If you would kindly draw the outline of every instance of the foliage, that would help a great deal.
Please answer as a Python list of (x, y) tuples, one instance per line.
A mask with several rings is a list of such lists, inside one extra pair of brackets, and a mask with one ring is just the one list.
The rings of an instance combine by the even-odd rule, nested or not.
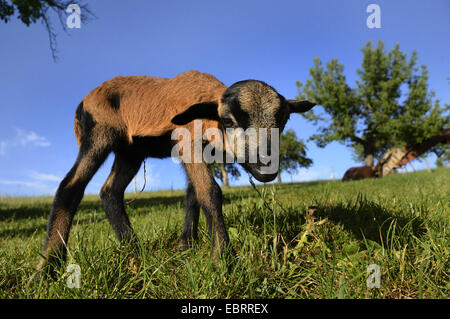
[(306, 119), (319, 126), (319, 133), (311, 137), (321, 148), (333, 141), (338, 141), (352, 147), (358, 160), (381, 157), (387, 150), (393, 147), (400, 147), (420, 142), (424, 139), (439, 134), (444, 127), (445, 118), (441, 115), (449, 108), (441, 108), (438, 99), (434, 100), (434, 93), (428, 89), (428, 72), (426, 66), (417, 67), (417, 54), (414, 50), (408, 59), (407, 54), (401, 52), (398, 44), (389, 52), (385, 51), (383, 42), (379, 41), (377, 47), (373, 48), (369, 41), (362, 50), (363, 55), (362, 66), (356, 71), (359, 78), (356, 82), (356, 87), (350, 87), (344, 74), (344, 65), (340, 64), (337, 59), (331, 59), (324, 68), (318, 57), (314, 58), (314, 65), (310, 70), (310, 78), (303, 84), (297, 81), (298, 93), (298, 99), (306, 98), (317, 101), (326, 114), (318, 114), (318, 107), (304, 114)]
[(7, 23), (16, 15), (19, 20), (27, 26), (29, 26), (40, 21), (44, 24), (48, 33), (51, 52), (55, 62), (57, 58), (56, 53), (56, 33), (51, 21), (51, 12), (53, 12), (59, 19), (61, 27), (66, 31), (65, 16), (65, 11), (70, 4), (75, 4), (79, 5), (82, 12), (81, 19), (83, 22), (87, 22), (90, 18), (94, 17), (93, 13), (89, 10), (88, 6), (80, 3), (80, 1), (74, 0), (0, 0), (0, 19), (6, 23)]
[(436, 166), (438, 167), (442, 167), (450, 164), (450, 147), (447, 143), (447, 145), (440, 144), (436, 146), (431, 150), (437, 157), (436, 162)]
[(289, 174), (293, 174), (301, 167), (307, 167), (311, 166), (313, 162), (310, 158), (306, 157), (306, 145), (300, 140), (297, 137), (294, 130), (289, 129), (280, 136), (280, 172), (285, 171)]
[(214, 162), (209, 166), (213, 174), (213, 176), (220, 180), (220, 181), (225, 182), (226, 180), (227, 185), (224, 186), (229, 186), (228, 183), (228, 176), (232, 176), (232, 179), (236, 179), (240, 177), (241, 175), (239, 170), (235, 163), (218, 163)]
[(7, 23), (11, 17), (15, 14), (16, 10), (17, 10), (19, 14), (18, 17), (24, 24), (28, 26), (32, 23), (35, 23), (38, 19), (42, 18), (43, 14), (42, 10), (44, 5), (41, 1), (35, 0), (14, 0), (8, 1), (4, 0), (0, 0), (0, 19)]

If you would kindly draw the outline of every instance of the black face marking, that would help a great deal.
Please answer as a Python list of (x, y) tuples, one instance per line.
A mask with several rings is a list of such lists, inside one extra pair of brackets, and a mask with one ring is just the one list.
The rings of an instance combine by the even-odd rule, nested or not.
[[(239, 100), (239, 93), (241, 88), (250, 80), (245, 81), (241, 81), (235, 83), (226, 90), (223, 95), (221, 100), (222, 104), (225, 104), (229, 106), (231, 112), (236, 120), (237, 120), (240, 128), (246, 129), (250, 126), (250, 118), (248, 113), (242, 110)], [(225, 121), (226, 116), (226, 114), (223, 119)], [(224, 122), (225, 127), (229, 127), (225, 124)], [(228, 123), (232, 126), (234, 124)]]
[(243, 128), (244, 130), (248, 128), (250, 125), (250, 117), (248, 113), (246, 111), (242, 110), (238, 102), (239, 107), (232, 107), (232, 112), (236, 120), (238, 121), (239, 127)]
[(224, 127), (226, 128), (230, 128), (234, 126), (234, 123), (232, 119), (228, 117), (223, 117), (221, 120)]
[(111, 105), (112, 108), (116, 110), (118, 110), (120, 107), (120, 93), (116, 92), (115, 92), (111, 94), (107, 97), (107, 99)]

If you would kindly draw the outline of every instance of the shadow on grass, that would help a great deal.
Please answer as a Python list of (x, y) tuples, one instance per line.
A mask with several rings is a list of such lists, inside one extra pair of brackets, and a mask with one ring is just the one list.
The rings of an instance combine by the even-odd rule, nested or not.
[(228, 213), (226, 216), (226, 226), (248, 231), (262, 237), (265, 234), (272, 234), (275, 230), (277, 234), (281, 234), (286, 242), (289, 242), (295, 238), (302, 230), (306, 221), (305, 213), (296, 209), (287, 209), (284, 211), (278, 211), (274, 216), (272, 211), (269, 212), (266, 208), (263, 209), (266, 213), (256, 206), (252, 207), (247, 207), (245, 213), (236, 212)]
[[(35, 204), (31, 203), (16, 207), (11, 208), (7, 207), (0, 208), (0, 221), (11, 220), (33, 219), (37, 218), (48, 217), (52, 206), (51, 202), (47, 203), (43, 203)], [(126, 198), (125, 202), (133, 200), (130, 204), (126, 204), (126, 207), (130, 209), (137, 209), (146, 207), (163, 205), (168, 206), (174, 206), (180, 203), (184, 208), (184, 196), (173, 196), (171, 197), (147, 197), (132, 199), (134, 198)], [(96, 210), (102, 212), (104, 212), (99, 199), (94, 199), (90, 198), (81, 202), (77, 211), (77, 217), (80, 210), (89, 211)]]
[[(0, 209), (0, 221), (10, 220), (32, 219), (45, 217), (46, 218), (48, 217), (51, 209), (51, 203), (45, 204), (40, 203), (33, 205), (32, 203), (21, 206), (12, 208), (4, 208)], [(86, 210), (101, 209), (100, 203), (95, 201), (90, 201), (86, 202), (82, 202), (77, 210)]]
[[(342, 225), (345, 230), (353, 234), (356, 238), (362, 242), (366, 239), (381, 244), (389, 242), (394, 242), (402, 247), (409, 242), (415, 237), (419, 238), (425, 234), (424, 219), (414, 216), (401, 216), (402, 209), (398, 212), (392, 211), (375, 202), (368, 200), (360, 194), (355, 200), (343, 201), (334, 205), (318, 203), (314, 210), (314, 217), (318, 220), (328, 218), (329, 222)], [(227, 225), (242, 228), (252, 228), (257, 232), (263, 234), (263, 232), (270, 233), (276, 228), (276, 232), (282, 235), (287, 242), (292, 240), (302, 231), (307, 219), (308, 212), (292, 208), (285, 207), (274, 216), (272, 212), (264, 214), (261, 209), (256, 206), (247, 208), (247, 214), (236, 214), (238, 213), (227, 214)]]
[[(47, 218), (51, 209), (52, 203), (50, 199), (48, 202), (40, 203), (24, 203), (23, 205), (12, 207), (0, 207), (0, 222), (6, 220), (15, 220), (40, 218), (44, 217)], [(142, 198), (139, 194), (135, 196), (128, 196), (125, 198), (126, 208), (138, 210), (137, 214), (140, 215), (145, 213), (145, 210), (139, 210), (141, 208), (156, 206), (161, 206), (174, 207), (180, 204), (184, 210), (185, 200), (184, 195), (160, 196), (152, 196), (148, 197), (144, 195)], [(226, 204), (239, 200), (244, 200), (253, 197), (257, 197), (256, 193), (252, 190), (248, 189), (244, 189), (239, 191), (231, 191), (227, 190), (223, 192), (223, 203)], [(92, 211), (92, 210), (103, 211), (99, 196), (95, 197), (89, 195), (88, 199), (83, 200), (80, 204), (77, 213), (81, 210)], [(311, 182), (309, 184), (314, 184), (320, 182)]]
[(39, 225), (41, 226), (29, 227), (25, 228), (9, 229), (0, 231), (0, 238), (17, 237), (21, 237), (21, 238), (33, 236), (31, 235), (36, 234), (40, 234), (40, 233), (45, 231), (46, 229), (46, 225)]
[(0, 222), (3, 221), (12, 219), (13, 220), (27, 219), (36, 218), (40, 218), (49, 215), (51, 204), (41, 204), (34, 206), (31, 204), (28, 206), (23, 206), (12, 208), (4, 208), (0, 209)]
[(316, 216), (320, 218), (327, 218), (331, 221), (343, 225), (344, 229), (353, 233), (357, 239), (362, 240), (365, 238), (376, 242), (380, 244), (384, 241), (391, 239), (393, 235), (400, 244), (405, 244), (413, 236), (420, 237), (426, 232), (423, 219), (416, 217), (411, 217), (399, 216), (376, 203), (368, 200), (361, 195), (354, 201), (344, 202), (334, 205), (322, 205), (318, 206)]
[[(9, 229), (0, 230), (0, 238), (13, 237), (17, 236), (28, 237), (35, 233), (45, 232), (47, 225), (47, 220), (51, 207), (51, 203), (29, 204), (12, 208), (0, 208), (0, 222), (10, 221), (13, 222), (42, 219), (42, 222), (32, 222), (36, 225), (32, 227), (24, 227), (20, 223), (13, 229)], [(75, 216), (74, 225), (82, 225), (95, 223), (107, 219), (99, 200), (93, 199), (92, 197), (87, 200), (81, 202)], [(138, 210), (142, 208), (161, 205), (164, 206), (174, 207), (181, 202), (184, 208), (184, 196), (174, 196), (172, 197), (160, 197), (138, 198), (128, 205), (126, 205), (129, 212), (133, 208), (133, 215), (142, 215), (146, 213), (145, 209)], [(84, 213), (93, 211), (98, 211), (95, 215)], [(127, 198), (126, 201), (131, 199)]]
[(184, 207), (184, 195), (179, 196), (161, 197), (155, 197), (133, 198), (126, 198), (124, 202), (133, 201), (125, 206), (133, 209), (137, 209), (146, 207), (157, 206), (165, 206), (170, 207), (170, 206), (174, 207), (180, 204)]

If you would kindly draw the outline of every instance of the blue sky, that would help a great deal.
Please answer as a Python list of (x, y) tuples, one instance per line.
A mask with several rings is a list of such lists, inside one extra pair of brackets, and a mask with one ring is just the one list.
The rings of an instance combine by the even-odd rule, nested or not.
[[(252, 78), (267, 82), (288, 98), (296, 96), (296, 80), (305, 81), (315, 55), (325, 62), (336, 57), (344, 64), (347, 78), (352, 84), (356, 79), (355, 71), (360, 65), (362, 55), (360, 50), (367, 41), (383, 40), (388, 50), (398, 42), (403, 53), (417, 50), (420, 64), (427, 65), (430, 75), (429, 84), (443, 104), (450, 104), (449, 84), (446, 78), (450, 76), (449, 56), (450, 48), (450, 1), (364, 1), (358, 0), (336, 1), (276, 1), (272, 0), (220, 1), (114, 1), (98, 0), (89, 2), (89, 6), (98, 18), (65, 33), (60, 28), (56, 17), (52, 20), (57, 28), (58, 62), (52, 61), (46, 29), (40, 23), (27, 27), (17, 20), (0, 24), (0, 195), (4, 196), (53, 194), (59, 183), (75, 161), (77, 148), (73, 132), (73, 120), (76, 107), (87, 93), (103, 82), (117, 75), (148, 75), (170, 77), (191, 69), (211, 73), (228, 86), (237, 81)], [(299, 181), (330, 178), (334, 170), (336, 178), (341, 178), (346, 169), (357, 164), (353, 161), (351, 150), (338, 143), (333, 143), (323, 149), (317, 148), (312, 142), (308, 142), (308, 154), (315, 162), (310, 169), (302, 169), (294, 176), (282, 175), (285, 181)], [(185, 187), (185, 178), (181, 167), (170, 160), (147, 159), (147, 190), (178, 189)], [(294, 128), (299, 137), (305, 140), (317, 129), (298, 115), (293, 115), (286, 128)], [(109, 173), (112, 163), (111, 155), (88, 186), (86, 193), (97, 193)], [(377, 3), (381, 9), (381, 29), (370, 29), (366, 27), (367, 5)], [(242, 178), (233, 184), (247, 184), (248, 178), (244, 172)], [(142, 168), (136, 179), (141, 186), (143, 178)], [(416, 169), (424, 168), (424, 163), (413, 163)], [(429, 164), (434, 164), (435, 157), (429, 156)]]

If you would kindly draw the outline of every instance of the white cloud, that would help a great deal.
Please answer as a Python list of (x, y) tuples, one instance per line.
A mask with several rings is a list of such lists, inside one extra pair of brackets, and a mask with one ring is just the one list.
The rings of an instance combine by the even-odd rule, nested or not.
[(27, 132), (21, 129), (16, 129), (16, 136), (15, 141), (17, 145), (26, 146), (28, 145), (42, 147), (47, 147), (51, 145), (51, 143), (44, 137), (39, 135), (32, 131)]
[(38, 181), (25, 181), (7, 180), (0, 180), (0, 184), (9, 185), (23, 186), (29, 188), (43, 190), (48, 190), (48, 186)]
[(43, 181), (59, 182), (63, 179), (61, 177), (51, 174), (40, 173), (33, 171), (30, 173), (30, 177), (36, 180)]
[(48, 194), (49, 195), (54, 194), (57, 188), (55, 182), (60, 182), (61, 178), (55, 175), (49, 174), (44, 174), (33, 171), (27, 174), (28, 178), (25, 180), (20, 180), (0, 179), (0, 185), (5, 185), (4, 187), (0, 187), (0, 191), (2, 194), (17, 195), (44, 194)]
[(45, 137), (39, 135), (33, 131), (27, 131), (16, 127), (16, 134), (13, 139), (0, 141), (0, 155), (5, 155), (7, 150), (7, 149), (17, 147), (26, 147), (30, 146), (37, 147), (49, 147), (51, 144), (49, 140)]
[(13, 185), (18, 185), (30, 187), (40, 188), (42, 184), (38, 182), (30, 182), (20, 181), (4, 180), (0, 180), (0, 184)]

